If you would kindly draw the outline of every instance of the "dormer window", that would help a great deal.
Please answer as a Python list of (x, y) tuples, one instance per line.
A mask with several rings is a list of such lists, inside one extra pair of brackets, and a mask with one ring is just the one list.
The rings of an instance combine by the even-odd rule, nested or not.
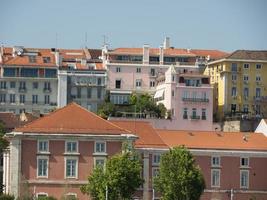
[(49, 57), (43, 57), (43, 62), (46, 63), (51, 63), (51, 58)]
[(36, 63), (36, 56), (34, 55), (29, 55), (29, 62), (32, 63)]

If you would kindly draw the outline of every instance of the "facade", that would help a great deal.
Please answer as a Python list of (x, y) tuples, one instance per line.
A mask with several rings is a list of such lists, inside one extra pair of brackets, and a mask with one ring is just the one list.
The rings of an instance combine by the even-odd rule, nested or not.
[(107, 88), (110, 92), (111, 102), (118, 104), (127, 104), (129, 100), (129, 95), (134, 92), (139, 93), (147, 93), (154, 94), (156, 87), (156, 78), (161, 75), (163, 75), (171, 65), (174, 65), (177, 69), (189, 71), (194, 70), (199, 70), (199, 65), (205, 65), (206, 61), (206, 57), (213, 59), (221, 55), (225, 55), (225, 53), (217, 50), (204, 50), (178, 49), (170, 46), (170, 38), (165, 38), (164, 45), (157, 48), (152, 48), (148, 45), (144, 45), (143, 48), (118, 48), (113, 50), (109, 50), (104, 45), (102, 57), (104, 66), (107, 71)]
[(255, 131), (255, 133), (263, 133), (266, 137), (267, 135), (267, 119), (261, 119), (261, 120), (257, 127)]
[(162, 120), (166, 123), (154, 123), (156, 128), (164, 128), (179, 130), (206, 130), (210, 131), (213, 130), (213, 89), (210, 83), (209, 77), (201, 74), (196, 71), (178, 71), (174, 66), (170, 66), (168, 70), (166, 71), (164, 76), (158, 77), (157, 82), (156, 92), (154, 96), (155, 102), (164, 104), (167, 109), (170, 113), (171, 123), (167, 125), (168, 120)]
[(58, 58), (58, 54), (48, 49), (32, 49), (20, 47), (6, 48), (1, 47), (1, 51), (0, 68), (1, 72), (0, 77), (0, 110), (12, 112), (18, 114), (22, 112), (35, 113), (47, 113), (56, 108), (57, 106), (57, 74), (58, 62), (56, 61)]
[(4, 174), (4, 183), (6, 187), (6, 192), (19, 196), (23, 194), (23, 184), (27, 183), (29, 187), (29, 192), (35, 196), (53, 196), (57, 198), (65, 196), (74, 196), (82, 200), (88, 199), (88, 196), (82, 194), (79, 189), (81, 185), (87, 183), (87, 177), (95, 165), (104, 164), (105, 160), (116, 153), (120, 152), (124, 141), (133, 142), (135, 150), (140, 153), (143, 164), (143, 177), (145, 181), (142, 187), (137, 190), (134, 196), (135, 199), (159, 199), (159, 194), (153, 189), (153, 176), (157, 175), (159, 168), (160, 156), (170, 148), (184, 144), (193, 154), (204, 175), (206, 185), (206, 189), (200, 200), (215, 199), (219, 200), (236, 199), (243, 200), (251, 198), (262, 199), (267, 199), (267, 180), (265, 174), (267, 163), (267, 138), (261, 133), (231, 133), (211, 131), (175, 131), (154, 129), (149, 122), (127, 121), (118, 120), (108, 121), (104, 120), (76, 104), (73, 103), (8, 134), (7, 137), (10, 141), (10, 150), (4, 162), (4, 166), (7, 170)]
[(238, 50), (222, 59), (210, 62), (205, 70), (205, 74), (211, 76), (211, 82), (214, 87), (214, 113), (216, 113), (217, 118), (221, 120), (226, 117), (239, 115), (245, 115), (245, 117), (260, 118), (266, 116), (267, 112), (266, 108), (267, 100), (266, 101), (267, 92), (266, 94), (267, 80), (263, 77), (267, 77), (266, 65), (267, 61), (267, 51)]

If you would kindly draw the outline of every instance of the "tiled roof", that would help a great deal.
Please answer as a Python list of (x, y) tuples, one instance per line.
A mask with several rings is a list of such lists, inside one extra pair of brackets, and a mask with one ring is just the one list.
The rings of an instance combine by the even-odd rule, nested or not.
[(95, 114), (89, 111), (75, 103), (71, 103), (64, 107), (55, 111), (24, 126), (14, 130), (18, 132), (35, 133), (48, 133), (55, 134), (59, 133), (66, 134), (90, 134), (113, 135), (117, 135), (130, 133), (130, 132), (113, 124), (110, 122), (101, 118)]
[(17, 127), (24, 125), (36, 119), (38, 118), (36, 117), (35, 117), (31, 114), (25, 113), (25, 120), (20, 120), (20, 115), (15, 115), (14, 113), (10, 112), (0, 112), (0, 122), (2, 122), (6, 130), (6, 131), (10, 131)]
[(85, 53), (83, 49), (59, 49), (59, 52), (63, 59), (86, 59), (86, 57)]
[(93, 60), (97, 59), (95, 60), (99, 59), (100, 56), (102, 56), (102, 50), (100, 49), (88, 49), (89, 53), (91, 57), (91, 59), (95, 59)]
[(212, 132), (190, 131), (181, 131), (161, 130), (157, 130), (157, 132), (165, 143), (170, 147), (176, 147), (174, 146), (184, 145), (188, 148), (195, 149), (208, 149), (229, 150), (267, 150), (267, 137), (260, 133), (253, 133), (231, 132)]
[[(143, 48), (118, 48), (108, 52), (111, 54), (116, 54), (121, 55), (119, 54), (126, 55), (142, 55), (143, 53)], [(186, 49), (168, 48), (169, 49), (164, 49), (164, 55), (173, 56), (190, 56), (194, 57), (196, 55)], [(150, 48), (149, 51), (150, 55), (159, 55), (159, 48)]]
[(121, 127), (131, 131), (132, 132), (139, 137), (135, 142), (135, 147), (140, 148), (168, 148), (168, 147), (162, 140), (150, 124), (149, 122), (137, 121), (130, 121), (112, 120), (111, 122)]
[(190, 51), (193, 53), (197, 56), (205, 57), (210, 56), (210, 59), (219, 59), (224, 57), (230, 54), (227, 53), (219, 50), (212, 50), (196, 49), (191, 49)]
[(237, 50), (233, 52), (233, 53), (226, 57), (228, 59), (237, 59), (254, 60), (267, 60), (267, 50)]

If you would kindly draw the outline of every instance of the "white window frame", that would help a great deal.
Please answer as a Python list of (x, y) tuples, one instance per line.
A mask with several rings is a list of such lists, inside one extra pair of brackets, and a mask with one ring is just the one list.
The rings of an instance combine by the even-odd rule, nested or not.
[(244, 69), (249, 69), (250, 66), (249, 63), (244, 63), (243, 66)]
[(138, 88), (142, 87), (142, 79), (136, 79), (136, 87)]
[[(48, 178), (49, 168), (49, 156), (37, 156), (37, 167), (36, 174), (37, 178)], [(46, 176), (43, 176), (39, 175), (38, 171), (39, 173), (39, 160), (43, 159), (42, 160), (46, 159), (47, 161), (47, 163)]]
[[(256, 64), (256, 69), (259, 69), (257, 70), (262, 69), (262, 64)], [(259, 66), (260, 66), (260, 67), (259, 68)]]
[[(78, 179), (78, 166), (79, 168), (78, 164), (79, 165), (78, 161), (78, 157), (72, 157), (68, 156), (64, 158), (64, 173), (65, 179)], [(76, 160), (76, 163), (75, 176), (67, 176), (67, 160)]]
[[(65, 153), (78, 153), (79, 151), (79, 142), (76, 140), (66, 140), (65, 143)], [(68, 143), (76, 143), (76, 151), (68, 151)]]
[(116, 67), (116, 73), (120, 73), (121, 71), (121, 67)]
[[(94, 153), (97, 154), (106, 154), (107, 152), (107, 148), (106, 144), (107, 146), (106, 141), (95, 141), (94, 146)], [(99, 143), (104, 144), (104, 151), (102, 152), (95, 151), (97, 150), (97, 144)]]
[[(36, 141), (39, 143), (37, 143), (38, 153), (49, 153), (49, 140), (39, 139), (41, 140)], [(42, 142), (47, 142), (47, 150), (45, 151), (40, 150), (40, 143)]]
[(248, 75), (244, 75), (243, 77), (243, 81), (249, 81), (249, 76)]
[(151, 173), (152, 178), (157, 177), (155, 175), (155, 171), (158, 171), (158, 173), (160, 169), (158, 168), (160, 167), (152, 167), (151, 170), (152, 170)]
[[(221, 171), (220, 169), (211, 169), (211, 187), (219, 188), (220, 187), (220, 183)], [(214, 185), (213, 182), (213, 172), (219, 172), (218, 183), (218, 185)]]
[(105, 167), (106, 163), (106, 157), (94, 157), (94, 169), (97, 165), (96, 162), (98, 161), (96, 160), (100, 160), (104, 161), (104, 163), (103, 167)]
[(73, 193), (72, 192), (65, 194), (65, 196), (66, 198), (70, 196), (75, 196), (73, 197), (77, 198), (77, 193)]
[[(214, 167), (221, 167), (221, 157), (219, 156), (212, 156), (211, 159), (211, 166)], [(217, 158), (219, 162), (218, 164), (214, 163), (213, 161), (214, 157), (216, 159)]]
[(40, 196), (44, 196), (48, 197), (48, 193), (42, 192), (40, 192), (36, 194), (36, 196), (38, 199), (40, 194)]
[[(157, 153), (153, 153), (155, 154), (152, 154), (152, 164), (158, 166), (160, 164), (161, 154)], [(155, 162), (155, 157), (157, 157), (156, 160), (157, 158), (158, 162)], [(158, 158), (159, 158), (159, 159), (158, 160)]]
[[(249, 187), (249, 170), (240, 170), (240, 188), (244, 189), (248, 189)], [(245, 172), (247, 173), (247, 186), (242, 186), (242, 173)]]
[(136, 73), (141, 73), (141, 67), (137, 67), (136, 69)]
[(256, 75), (255, 81), (256, 80), (258, 82), (262, 81), (261, 80), (261, 75)]
[[(249, 168), (249, 157), (240, 157), (240, 168)], [(247, 165), (242, 165), (242, 159), (247, 159)]]

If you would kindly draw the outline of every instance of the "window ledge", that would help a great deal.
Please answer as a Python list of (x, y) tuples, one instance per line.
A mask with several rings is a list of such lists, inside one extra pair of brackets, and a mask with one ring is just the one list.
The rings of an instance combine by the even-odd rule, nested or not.
[(96, 156), (106, 156), (109, 155), (105, 152), (94, 152), (93, 155)]
[(212, 165), (211, 168), (222, 168), (222, 166), (220, 165)]
[(77, 152), (66, 152), (62, 155), (67, 156), (79, 156), (81, 154)]
[(49, 152), (37, 152), (37, 155), (51, 155), (51, 153)]
[(251, 169), (251, 167), (249, 166), (240, 166), (240, 169)]

